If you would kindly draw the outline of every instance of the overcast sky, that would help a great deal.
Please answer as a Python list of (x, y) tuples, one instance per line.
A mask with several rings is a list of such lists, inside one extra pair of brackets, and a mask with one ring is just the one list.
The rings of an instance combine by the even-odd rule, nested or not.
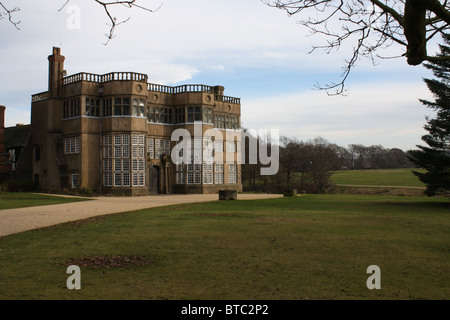
[[(116, 37), (105, 46), (108, 20), (102, 8), (90, 0), (71, 0), (69, 6), (58, 12), (66, 0), (36, 1), (25, 0), (17, 1), (1, 1), (9, 7), (19, 6), (21, 10), (13, 18), (20, 21), (18, 32), (6, 19), (0, 19), (0, 104), (7, 107), (6, 126), (30, 123), (31, 94), (47, 91), (48, 81), (48, 58), (54, 46), (60, 47), (65, 58), (65, 68), (69, 75), (81, 72), (102, 74), (115, 71), (131, 71), (148, 74), (149, 82), (169, 85), (194, 84), (221, 85), (225, 86), (225, 95), (241, 98), (243, 127), (254, 129), (280, 129), (280, 134), (306, 140), (320, 136), (341, 146), (350, 144), (379, 145), (389, 148), (411, 149), (422, 143), (420, 138), (424, 133), (425, 115), (434, 115), (417, 100), (432, 98), (422, 78), (432, 76), (426, 68), (407, 66), (405, 59), (382, 60), (375, 66), (368, 60), (360, 60), (347, 81), (348, 92), (347, 96), (328, 96), (325, 92), (314, 90), (314, 85), (339, 81), (344, 61), (351, 50), (352, 42), (337, 52), (308, 54), (313, 44), (322, 43), (326, 40), (316, 36), (307, 37), (308, 32), (297, 23), (299, 16), (288, 17), (283, 11), (268, 7), (259, 0), (142, 0), (138, 3), (154, 10), (163, 4), (154, 14), (143, 10), (122, 8), (113, 11), (118, 20), (132, 19), (116, 28)], [(402, 53), (391, 48), (392, 54)]]

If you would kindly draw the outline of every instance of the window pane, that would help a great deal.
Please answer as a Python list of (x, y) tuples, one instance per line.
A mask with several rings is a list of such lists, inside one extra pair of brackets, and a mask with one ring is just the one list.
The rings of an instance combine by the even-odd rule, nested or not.
[(128, 159), (123, 159), (122, 166), (123, 164), (123, 171), (130, 171), (130, 160)]
[(122, 163), (121, 159), (115, 159), (115, 171), (121, 171), (122, 169)]
[(130, 115), (134, 116), (138, 116), (138, 107), (137, 105), (133, 105), (132, 108), (132, 114)]
[(130, 148), (127, 144), (127, 146), (123, 146), (122, 148), (123, 152), (123, 157), (125, 158), (129, 158), (130, 156)]
[(139, 111), (138, 116), (143, 117), (145, 117), (145, 107), (143, 106), (139, 106)]
[(71, 139), (67, 138), (65, 140), (65, 154), (69, 154), (70, 152), (70, 140)]
[(201, 172), (196, 172), (198, 171), (194, 172), (195, 176), (194, 174), (194, 183), (196, 184), (200, 184), (201, 182)]
[(72, 174), (72, 188), (76, 189), (78, 186), (78, 174)]
[(123, 176), (123, 186), (130, 186), (130, 173), (124, 173)]
[(123, 135), (122, 138), (122, 144), (125, 145), (129, 145), (130, 143), (130, 136), (128, 135)]
[(122, 150), (121, 146), (115, 146), (114, 149), (115, 147), (115, 152), (114, 154), (115, 158), (120, 158), (122, 155)]
[(145, 136), (143, 135), (139, 135), (139, 145), (145, 145)]
[(143, 173), (139, 173), (139, 186), (145, 186), (145, 174)]
[(115, 186), (122, 186), (122, 174), (120, 173), (116, 173), (115, 176), (115, 183), (114, 181)]

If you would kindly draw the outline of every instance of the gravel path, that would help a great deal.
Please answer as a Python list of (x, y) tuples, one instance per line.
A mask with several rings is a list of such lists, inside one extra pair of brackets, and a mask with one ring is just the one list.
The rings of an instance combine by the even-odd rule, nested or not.
[[(13, 209), (0, 210), (0, 237), (25, 231), (77, 220), (85, 219), (90, 217), (155, 207), (185, 203), (214, 201), (218, 199), (218, 195), (214, 194), (202, 195), (204, 194), (194, 195), (191, 194), (187, 195), (167, 195), (136, 197), (98, 197), (93, 200), (62, 204)], [(255, 194), (238, 194), (238, 200), (276, 198), (281, 195)]]

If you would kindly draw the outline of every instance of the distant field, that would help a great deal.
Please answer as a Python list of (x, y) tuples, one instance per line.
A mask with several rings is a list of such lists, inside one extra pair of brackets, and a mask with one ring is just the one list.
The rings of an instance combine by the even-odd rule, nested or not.
[(7, 209), (19, 208), (35, 206), (49, 205), (65, 203), (72, 202), (85, 201), (89, 199), (83, 198), (79, 198), (71, 197), (69, 198), (49, 195), (45, 195), (29, 193), (16, 193), (0, 192), (0, 210)]
[(381, 186), (395, 186), (418, 187), (424, 187), (424, 184), (411, 172), (414, 171), (424, 172), (424, 169), (411, 169), (391, 169), (369, 170), (344, 170), (335, 172), (331, 177), (332, 181), (339, 185), (358, 185)]

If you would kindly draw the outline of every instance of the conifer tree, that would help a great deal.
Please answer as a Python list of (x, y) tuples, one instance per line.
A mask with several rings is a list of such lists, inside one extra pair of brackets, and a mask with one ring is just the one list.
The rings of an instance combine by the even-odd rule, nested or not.
[[(414, 172), (422, 182), (426, 184), (426, 189), (425, 193), (430, 196), (437, 195), (448, 195), (450, 192), (450, 61), (435, 61), (424, 66), (432, 71), (436, 79), (424, 79), (427, 86), (433, 95), (435, 101), (419, 100), (426, 106), (436, 111), (436, 117), (431, 119), (427, 116), (427, 122), (424, 128), (429, 132), (421, 138), (428, 146), (419, 145), (417, 150), (410, 151), (411, 161), (421, 168), (426, 169), (426, 173)], [(450, 55), (450, 34), (444, 34), (444, 44), (440, 45), (441, 55)]]

